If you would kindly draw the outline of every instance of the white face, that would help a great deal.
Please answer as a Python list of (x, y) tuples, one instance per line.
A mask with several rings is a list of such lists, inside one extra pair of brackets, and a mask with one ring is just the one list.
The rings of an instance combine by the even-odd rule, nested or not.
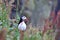
[(27, 19), (24, 15), (22, 18), (23, 20)]
[(28, 22), (28, 19), (24, 16), (22, 17), (23, 21)]

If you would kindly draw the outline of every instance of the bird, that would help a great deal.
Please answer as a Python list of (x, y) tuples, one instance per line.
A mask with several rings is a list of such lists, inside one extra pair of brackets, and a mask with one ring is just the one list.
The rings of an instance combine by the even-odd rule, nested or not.
[(26, 27), (27, 17), (23, 16), (19, 18), (21, 19), (20, 20), (18, 24), (18, 29), (21, 30), (26, 30)]
[(26, 30), (27, 24), (25, 23), (29, 21), (26, 20), (28, 20), (26, 16), (22, 16), (21, 18), (20, 16), (20, 20), (18, 24), (18, 29), (20, 33), (20, 40), (23, 40), (24, 34), (24, 33)]

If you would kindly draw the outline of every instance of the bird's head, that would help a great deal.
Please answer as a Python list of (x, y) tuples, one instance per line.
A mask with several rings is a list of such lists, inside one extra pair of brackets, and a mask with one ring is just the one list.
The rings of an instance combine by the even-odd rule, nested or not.
[(26, 23), (28, 22), (28, 18), (26, 16), (22, 16), (22, 20)]

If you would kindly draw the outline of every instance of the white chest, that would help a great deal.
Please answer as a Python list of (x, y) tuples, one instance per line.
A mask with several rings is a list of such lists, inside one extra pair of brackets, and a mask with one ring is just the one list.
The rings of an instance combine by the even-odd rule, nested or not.
[(26, 26), (25, 22), (21, 22), (18, 26), (18, 29), (21, 30), (26, 30)]

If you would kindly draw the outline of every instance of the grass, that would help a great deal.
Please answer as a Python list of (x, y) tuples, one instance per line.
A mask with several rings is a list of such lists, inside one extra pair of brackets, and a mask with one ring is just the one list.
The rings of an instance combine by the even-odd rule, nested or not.
[[(19, 34), (20, 36), (17, 26), (18, 26), (17, 22), (18, 24), (19, 17), (17, 15), (17, 20), (16, 18), (17, 23), (14, 23), (14, 27), (10, 27), (9, 24), (10, 22), (7, 17), (7, 12), (5, 7), (4, 6), (3, 4), (1, 7), (0, 5), (0, 32), (1, 30), (1, 29), (5, 27), (7, 31), (6, 40), (19, 40)], [(53, 40), (53, 36), (51, 34), (52, 31), (48, 30), (50, 31), (46, 32), (44, 36), (42, 36), (42, 32), (37, 29), (39, 28), (35, 28), (31, 27), (30, 28), (26, 30), (24, 37), (24, 40)], [(1, 8), (2, 8), (2, 9), (1, 10)], [(16, 26), (16, 27), (15, 28), (15, 26)]]

